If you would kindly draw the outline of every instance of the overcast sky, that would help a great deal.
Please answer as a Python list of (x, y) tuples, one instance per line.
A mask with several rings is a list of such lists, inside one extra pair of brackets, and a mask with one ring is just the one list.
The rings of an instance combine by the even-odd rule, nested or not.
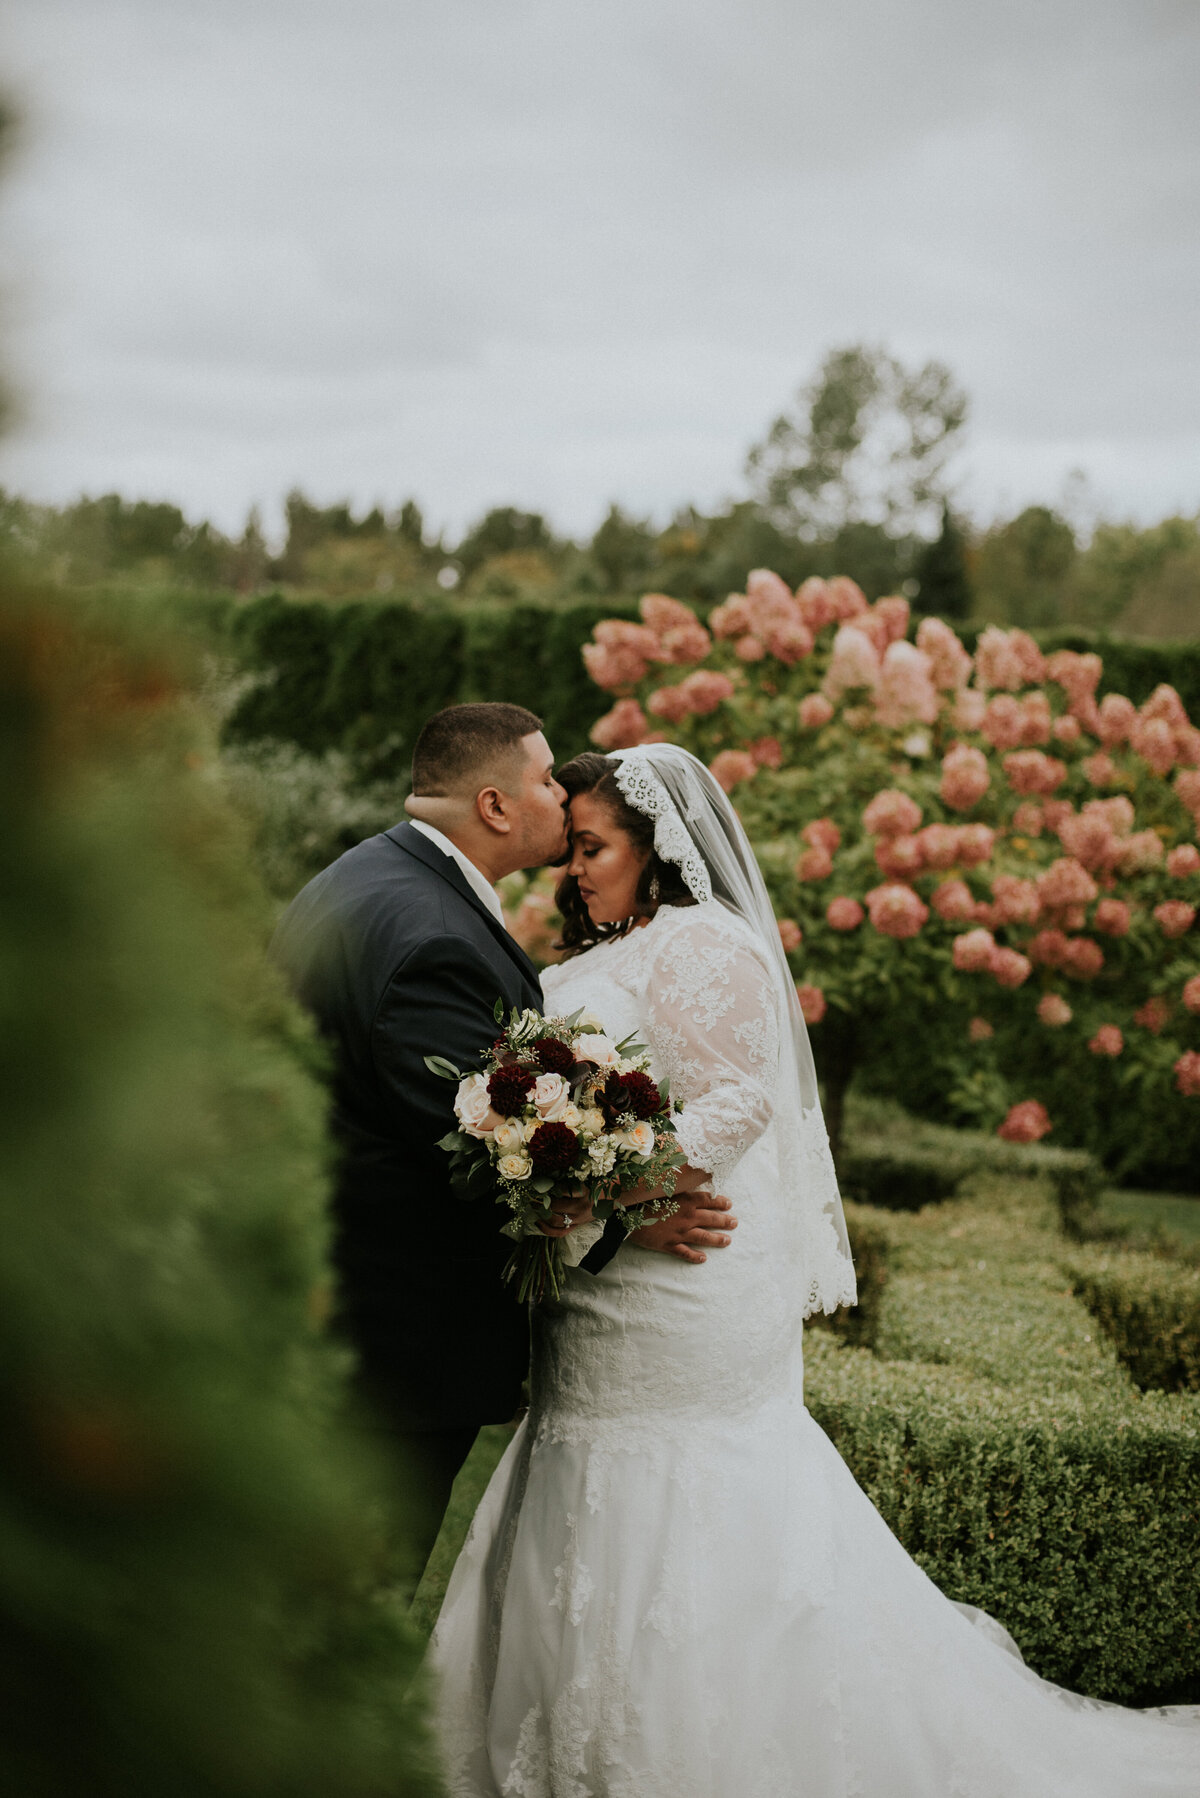
[(1008, 0), (1003, 8), (946, 0), (803, 0), (8, 0), (0, 46), (26, 125), (3, 205), (9, 352), (25, 416), (0, 455), (0, 480), (35, 497), (62, 501), (85, 489), (170, 498), (233, 529), (256, 501), (272, 520), (288, 487), (363, 505), (415, 495), (434, 524), (455, 529), (493, 503), (543, 509), (561, 529), (590, 531), (612, 500), (661, 519), (687, 499), (706, 506), (741, 493), (744, 452), (833, 345), (882, 342), (905, 360), (945, 359), (972, 396), (970, 436), (959, 462), (962, 498), (982, 517), (1060, 495), (1069, 470), (1084, 468), (1106, 513), (1147, 518), (1200, 508), (1200, 13), (1198, 0)]

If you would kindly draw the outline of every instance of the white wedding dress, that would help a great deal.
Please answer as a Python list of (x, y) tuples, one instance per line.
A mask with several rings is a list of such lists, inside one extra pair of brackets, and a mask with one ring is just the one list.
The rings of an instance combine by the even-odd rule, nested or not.
[(901, 1548), (804, 1405), (795, 1231), (797, 1185), (830, 1154), (818, 1109), (806, 1114), (802, 1135), (773, 1119), (778, 1024), (773, 976), (753, 931), (718, 903), (660, 910), (650, 924), (548, 972), (547, 1010), (561, 1015), (587, 1004), (615, 1038), (636, 1030), (682, 1103), (681, 1145), (733, 1201), (741, 1224), (729, 1248), (696, 1265), (626, 1244), (598, 1277), (571, 1270), (562, 1299), (535, 1313), (532, 1406), (491, 1481), (451, 1581), (433, 1642), (443, 1757), (454, 1798), (1129, 1798), (1198, 1798), (1200, 1734), (1196, 1712), (1143, 1714), (1081, 1700), (1037, 1679), (1020, 1661), (997, 1624), (948, 1601)]

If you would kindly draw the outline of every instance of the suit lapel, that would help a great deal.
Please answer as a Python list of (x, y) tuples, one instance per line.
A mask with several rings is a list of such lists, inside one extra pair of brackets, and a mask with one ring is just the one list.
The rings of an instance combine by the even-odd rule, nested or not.
[(469, 902), (495, 939), (525, 976), (540, 991), (540, 978), (533, 963), (506, 929), (496, 919), (473, 890), (455, 861), (444, 853), (405, 821), (382, 833), (399, 848), (414, 857), (434, 874), (449, 883), (457, 893)]

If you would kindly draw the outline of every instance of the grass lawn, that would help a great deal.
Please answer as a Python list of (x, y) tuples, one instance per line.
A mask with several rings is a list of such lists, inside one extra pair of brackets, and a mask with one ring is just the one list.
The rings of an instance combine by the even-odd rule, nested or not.
[(1119, 1189), (1110, 1189), (1102, 1194), (1099, 1206), (1102, 1220), (1128, 1228), (1138, 1237), (1160, 1234), (1166, 1238), (1179, 1240), (1190, 1248), (1200, 1248), (1200, 1197)]
[(513, 1434), (512, 1426), (492, 1425), (483, 1429), (457, 1478), (441, 1530), (414, 1598), (410, 1616), (423, 1636), (427, 1637), (437, 1618), (451, 1571), (467, 1534), (474, 1513), (490, 1478)]

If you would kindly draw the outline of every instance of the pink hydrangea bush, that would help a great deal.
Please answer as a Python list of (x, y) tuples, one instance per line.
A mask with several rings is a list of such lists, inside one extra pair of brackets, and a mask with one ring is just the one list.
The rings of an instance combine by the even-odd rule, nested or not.
[[(1063, 649), (1047, 656), (1027, 632), (986, 627), (972, 653), (948, 623), (927, 617), (913, 630), (907, 600), (892, 595), (871, 604), (853, 581), (809, 579), (793, 592), (774, 572), (760, 570), (703, 621), (678, 601), (647, 595), (639, 621), (605, 621), (585, 653), (590, 672), (613, 699), (592, 733), (601, 749), (667, 736), (698, 753), (733, 799), (757, 847), (780, 918), (802, 934), (790, 955), (804, 969), (815, 1042), (839, 1040), (839, 1069), (892, 1019), (910, 1040), (932, 1040), (947, 1009), (956, 1010), (956, 1054), (982, 1057), (980, 1093), (1017, 1078), (1020, 1117), (1031, 1087), (1062, 1140), (1071, 1140), (1075, 1116), (1129, 1113), (1094, 1101), (1115, 1057), (1137, 1065), (1145, 1104), (1182, 1105), (1191, 1088), (1171, 1071), (1180, 1057), (1200, 1050), (1200, 1006), (1178, 995), (1200, 991), (1200, 734), (1175, 690), (1162, 685), (1141, 704), (1104, 688), (1102, 658)], [(1170, 1129), (1180, 1140), (1192, 1128), (1200, 1158), (1200, 1108), (1184, 1107)]]

